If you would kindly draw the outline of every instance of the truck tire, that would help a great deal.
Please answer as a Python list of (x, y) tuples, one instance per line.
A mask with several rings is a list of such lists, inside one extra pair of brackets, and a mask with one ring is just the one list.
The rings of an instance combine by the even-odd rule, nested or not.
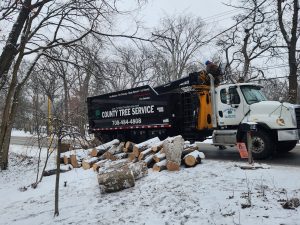
[(281, 153), (285, 153), (290, 151), (294, 149), (297, 143), (297, 141), (280, 141), (282, 142), (278, 142), (277, 147), (277, 151)]
[(275, 148), (274, 141), (272, 137), (273, 136), (268, 135), (264, 130), (256, 130), (258, 131), (252, 132), (252, 155), (254, 159), (265, 159), (271, 156)]

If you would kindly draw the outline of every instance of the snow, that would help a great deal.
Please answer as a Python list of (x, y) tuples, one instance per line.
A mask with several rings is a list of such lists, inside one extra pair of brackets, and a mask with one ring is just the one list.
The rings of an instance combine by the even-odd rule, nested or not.
[(21, 137), (32, 137), (33, 135), (29, 133), (31, 132), (26, 132), (22, 130), (13, 129), (12, 132), (11, 136), (12, 134), (12, 136)]
[[(54, 196), (55, 176), (45, 177), (35, 190), (29, 186), (35, 181), (37, 160), (37, 149), (26, 149), (12, 144), (10, 156), (10, 165), (8, 170), (0, 172), (0, 197), (1, 201), (0, 216), (0, 224), (18, 224), (22, 225), (37, 224), (95, 224), (108, 225), (112, 224), (161, 225), (182, 224), (186, 225), (199, 224), (241, 224), (245, 225), (262, 224), (266, 225), (283, 224), (295, 225), (299, 223), (300, 217), (299, 208), (292, 210), (283, 209), (279, 201), (294, 197), (300, 197), (300, 167), (284, 166), (277, 166), (271, 165), (269, 169), (243, 170), (236, 166), (236, 162), (221, 161), (206, 159), (200, 164), (193, 168), (183, 168), (177, 172), (153, 172), (150, 168), (148, 175), (136, 181), (136, 186), (116, 193), (102, 194), (100, 192), (96, 173), (92, 170), (74, 169), (61, 175), (60, 189), (59, 216), (54, 218)], [(54, 153), (50, 159), (49, 168), (53, 168), (55, 156)], [(248, 203), (248, 199), (251, 199), (251, 207), (242, 209), (241, 205)]]

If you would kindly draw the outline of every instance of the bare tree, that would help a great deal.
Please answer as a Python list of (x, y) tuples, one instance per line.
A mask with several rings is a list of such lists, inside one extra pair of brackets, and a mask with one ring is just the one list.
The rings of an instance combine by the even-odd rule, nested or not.
[(274, 12), (269, 9), (268, 5), (264, 5), (262, 0), (253, 0), (249, 1), (241, 1), (238, 6), (229, 5), (232, 7), (243, 10), (244, 12), (234, 17), (235, 20), (238, 25), (234, 27), (230, 31), (225, 33), (217, 42), (217, 45), (221, 47), (225, 55), (226, 63), (225, 69), (232, 75), (231, 79), (236, 80), (250, 81), (264, 75), (259, 68), (260, 65), (257, 62), (262, 60), (264, 57), (271, 58), (271, 54), (274, 49), (274, 43), (276, 43), (277, 37), (277, 30), (275, 24)]
[(289, 101), (292, 103), (299, 103), (299, 99), (297, 99), (298, 94), (297, 93), (298, 89), (297, 68), (296, 51), (297, 43), (299, 36), (298, 18), (300, 6), (299, 5), (299, 0), (286, 0), (288, 1), (281, 0), (277, 0), (277, 7), (278, 19), (279, 27), (285, 43), (286, 43), (286, 46), (282, 46), (288, 49), (288, 53), (289, 75)]
[[(100, 28), (105, 26), (103, 21), (109, 21), (109, 16), (118, 12), (116, 5), (114, 0), (88, 0), (83, 1), (73, 0), (64, 1), (56, 0), (38, 0), (33, 2), (32, 0), (17, 1), (16, 11), (18, 15), (12, 24), (10, 32), (6, 39), (6, 43), (0, 56), (0, 90), (5, 84), (8, 88), (4, 109), (2, 114), (0, 136), (0, 169), (7, 169), (7, 160), (11, 129), (17, 106), (18, 98), (23, 87), (29, 78), (32, 71), (39, 59), (43, 56), (47, 56), (49, 49), (58, 48), (62, 46), (71, 46), (93, 32), (101, 32)], [(23, 77), (19, 76), (19, 69), (25, 58), (29, 56), (35, 55), (35, 58), (28, 67), (27, 71)]]
[(159, 61), (156, 66), (160, 67), (163, 63), (165, 65), (164, 74), (160, 74), (167, 77), (165, 80), (171, 81), (180, 78), (184, 73), (187, 66), (200, 48), (204, 45), (203, 39), (208, 35), (208, 31), (204, 29), (204, 24), (200, 18), (194, 18), (191, 16), (181, 16), (177, 17), (171, 17), (162, 19), (160, 28), (155, 29), (153, 35), (155, 38), (153, 45), (156, 49), (158, 53), (157, 54)]

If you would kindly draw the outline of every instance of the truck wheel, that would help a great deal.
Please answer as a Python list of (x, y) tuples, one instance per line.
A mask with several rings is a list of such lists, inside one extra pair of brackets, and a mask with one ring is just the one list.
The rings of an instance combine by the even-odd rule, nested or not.
[(297, 141), (280, 141), (282, 142), (278, 142), (277, 149), (277, 151), (283, 153), (288, 152), (294, 149), (297, 143)]
[(274, 144), (273, 138), (264, 131), (263, 130), (259, 130), (255, 132), (252, 132), (252, 155), (254, 159), (264, 159), (270, 157), (273, 152), (275, 147)]

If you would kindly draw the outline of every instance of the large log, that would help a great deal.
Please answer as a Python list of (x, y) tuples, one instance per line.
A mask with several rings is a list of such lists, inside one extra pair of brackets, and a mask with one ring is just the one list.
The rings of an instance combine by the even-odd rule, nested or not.
[(98, 171), (99, 175), (100, 174), (112, 171), (118, 169), (122, 168), (122, 167), (127, 165), (131, 162), (127, 159), (120, 159), (122, 160), (113, 161), (109, 160), (103, 164), (104, 165), (100, 167)]
[(134, 153), (137, 158), (141, 152), (149, 148), (150, 148), (159, 142), (160, 142), (160, 139), (158, 137), (154, 137), (156, 138), (153, 138), (138, 144), (135, 144), (133, 148), (133, 153)]
[(95, 148), (93, 148), (93, 149), (90, 154), (91, 154), (92, 158), (93, 157), (101, 156), (103, 154), (113, 146), (118, 146), (120, 143), (121, 142), (117, 139), (115, 139), (111, 141), (103, 144)]
[(191, 167), (195, 166), (200, 163), (201, 163), (201, 159), (204, 159), (205, 157), (205, 155), (201, 152), (200, 152), (197, 150), (194, 151), (186, 155), (183, 159), (184, 162), (186, 166)]
[(166, 139), (163, 144), (163, 148), (166, 155), (167, 164), (166, 165), (168, 170), (172, 171), (176, 171), (180, 170), (181, 158), (182, 153), (184, 145), (184, 140), (181, 135), (177, 135), (179, 136), (176, 136), (171, 139)]
[(94, 163), (98, 162), (100, 160), (96, 157), (91, 157), (93, 158), (89, 158), (82, 161), (82, 165), (83, 169), (90, 169)]
[(119, 191), (128, 188), (132, 187), (135, 185), (135, 181), (134, 176), (132, 170), (127, 167), (123, 167), (123, 168), (105, 173), (101, 174), (98, 174), (98, 181), (101, 193), (107, 193)]
[(154, 164), (153, 169), (152, 167), (153, 171), (159, 172), (168, 168), (165, 166), (167, 165), (167, 161), (166, 159), (164, 160)]
[(138, 162), (134, 163), (130, 163), (127, 165), (129, 168), (133, 173), (135, 180), (139, 179), (147, 175), (148, 173), (148, 169), (147, 165), (143, 162)]

